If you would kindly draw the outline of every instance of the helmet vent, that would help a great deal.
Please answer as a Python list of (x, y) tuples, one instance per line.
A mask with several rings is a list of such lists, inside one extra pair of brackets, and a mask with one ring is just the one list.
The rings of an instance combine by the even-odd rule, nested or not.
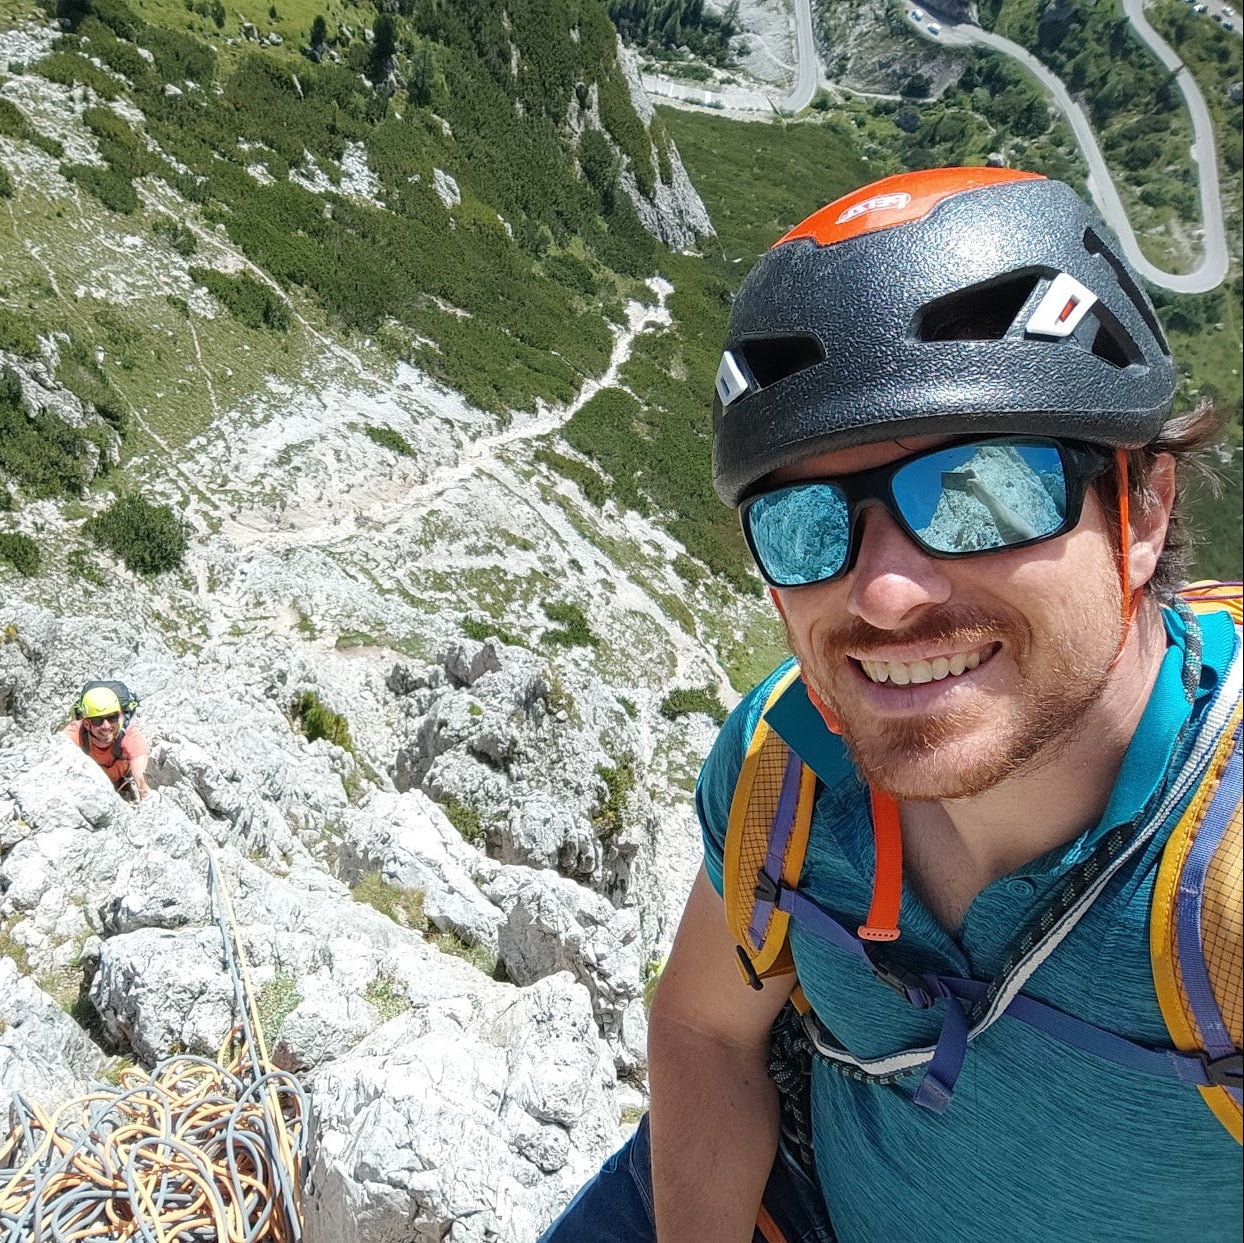
[(929, 342), (959, 340), (1000, 340), (1006, 336), (1041, 278), (1040, 273), (1028, 273), (994, 284), (974, 286), (933, 302), (924, 308), (916, 328), (916, 340)]
[(758, 386), (763, 389), (783, 379), (825, 361), (827, 354), (818, 338), (799, 335), (754, 339), (739, 342), (734, 351), (742, 354)]
[(1118, 368), (1125, 368), (1130, 365), (1141, 361), (1142, 357), (1136, 345), (1122, 329), (1099, 317), (1098, 328), (1093, 341), (1091, 353)]
[[(1170, 357), (1170, 349), (1161, 326), (1149, 306), (1148, 301), (1117, 257), (1092, 228), (1086, 228), (1083, 237), (1084, 246), (1089, 253), (1105, 260), (1113, 271), (1120, 286), (1150, 330), (1163, 354)], [(1098, 350), (1094, 345), (1094, 354)]]

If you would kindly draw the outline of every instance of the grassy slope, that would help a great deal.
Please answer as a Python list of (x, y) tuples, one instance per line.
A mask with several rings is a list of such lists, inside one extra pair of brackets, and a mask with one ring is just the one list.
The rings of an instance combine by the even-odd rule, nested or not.
[[(702, 259), (668, 256), (657, 261), (676, 286), (673, 332), (644, 340), (623, 378), (638, 408), (591, 404), (567, 428), (567, 440), (606, 471), (605, 490), (634, 507), (659, 511), (695, 556), (736, 586), (756, 589), (732, 516), (723, 511), (709, 490), (708, 399), (731, 293), (754, 258), (788, 227), (839, 194), (901, 164), (896, 150), (877, 150), (877, 135), (870, 131), (872, 162), (861, 156), (858, 131), (850, 119), (830, 117), (827, 124), (739, 123), (699, 113), (660, 112), (712, 214), (719, 234)], [(71, 255), (96, 204), (79, 188), (71, 204), (25, 189), (0, 218), (0, 303), (29, 313), (41, 328), (66, 328), (105, 350), (110, 375), (140, 417), (135, 447), (150, 449), (152, 437), (180, 444), (209, 423), (215, 406), (235, 406), (267, 376), (292, 374), (317, 347), (314, 334), (326, 326), (349, 341), (337, 317), (347, 295), (326, 284), (284, 277), (295, 318), (285, 333), (246, 328), (227, 314), (204, 319), (168, 302), (158, 289), (117, 299), (109, 281), (71, 301), (55, 293), (73, 285)], [(264, 110), (247, 118), (262, 146), (257, 155), (281, 169), (282, 123), (296, 124), (331, 174), (344, 134), (368, 138), (373, 164), (402, 219), (422, 228), (441, 205), (413, 199), (401, 184), (442, 164), (459, 176), (465, 193), (454, 238), (483, 239), (478, 249), (454, 247), (456, 287), (447, 287), (445, 302), (472, 305), (494, 344), (527, 329), (533, 305), (547, 324), (560, 297), (565, 330), (536, 350), (574, 358), (575, 371), (600, 371), (602, 315), (613, 315), (618, 293), (633, 291), (574, 236), (544, 237), (542, 258), (503, 241), (486, 204), (498, 185), (499, 165), (482, 166), (406, 105), (404, 122), (370, 120), (360, 113), (366, 102), (344, 72), (326, 78), (324, 88), (339, 91), (331, 130), (316, 136), (309, 108), (267, 91)], [(197, 156), (212, 177), (206, 224), (237, 230), (240, 214), (266, 208), (296, 213), (301, 231), (367, 269), (392, 263), (390, 221), (377, 212), (328, 196), (346, 222), (336, 231), (309, 216), (302, 192), (267, 190), (184, 141), (183, 158)], [(177, 0), (141, 0), (136, 12), (208, 40), (219, 50), (216, 75), (235, 104), (255, 97), (236, 86), (243, 47), (226, 43), (245, 14), (261, 29), (282, 32), (287, 45), (266, 55), (281, 72), (310, 71), (295, 51), (310, 25), (312, 6), (278, 5), (279, 22), (258, 4), (228, 9), (224, 31)], [(565, 378), (530, 369), (532, 350), (516, 348), (515, 357), (502, 357), (481, 398), (559, 397)], [(1230, 350), (1205, 354), (1206, 333), (1184, 334), (1195, 366), (1189, 384), (1231, 392)], [(416, 302), (396, 307), (412, 328), (433, 339), (462, 324)], [(257, 236), (242, 226), (237, 237), (256, 261), (287, 260), (281, 234)], [(440, 360), (466, 380), (476, 343), (455, 344), (445, 335)], [(723, 625), (723, 643), (746, 661), (749, 648), (770, 645), (770, 635), (734, 635)], [(168, 246), (150, 232), (159, 212), (147, 206), (132, 220), (145, 246)], [(330, 31), (343, 21), (358, 27), (371, 9), (327, 7)], [(20, 0), (0, 0), (0, 18), (27, 10)], [(219, 142), (221, 118), (213, 113), (205, 124), (208, 140)], [(453, 141), (465, 141), (473, 118), (464, 112)], [(114, 280), (124, 280), (124, 255), (113, 256)], [(210, 236), (205, 243), (193, 262), (211, 264)], [(399, 332), (390, 347), (401, 353), (410, 337)], [(476, 285), (479, 264), (492, 264), (487, 279)], [(509, 285), (497, 285), (497, 256)], [(145, 182), (164, 195), (163, 181)]]

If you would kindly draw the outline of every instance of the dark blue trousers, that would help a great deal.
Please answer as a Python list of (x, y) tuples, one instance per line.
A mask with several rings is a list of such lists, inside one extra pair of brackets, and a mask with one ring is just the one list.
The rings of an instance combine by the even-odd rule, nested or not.
[[(648, 1119), (645, 1114), (632, 1138), (606, 1161), (599, 1172), (581, 1190), (541, 1238), (540, 1243), (656, 1243), (650, 1163)], [(808, 1178), (782, 1140), (762, 1200), (786, 1243), (834, 1243), (833, 1232), (818, 1187)], [(754, 1243), (767, 1243), (758, 1228)], [(729, 1194), (727, 1187), (719, 1193)]]

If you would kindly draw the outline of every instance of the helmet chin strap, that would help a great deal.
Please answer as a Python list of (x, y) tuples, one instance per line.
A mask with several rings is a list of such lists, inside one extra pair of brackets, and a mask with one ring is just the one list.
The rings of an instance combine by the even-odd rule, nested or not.
[(1122, 626), (1118, 647), (1108, 667), (1112, 671), (1122, 656), (1138, 611), (1143, 592), (1143, 586), (1133, 590), (1131, 586), (1130, 567), (1130, 552), (1131, 548), (1128, 455), (1125, 449), (1115, 449), (1115, 457), (1118, 486), (1118, 508), (1120, 532), (1119, 547), (1119, 569), (1121, 592)]

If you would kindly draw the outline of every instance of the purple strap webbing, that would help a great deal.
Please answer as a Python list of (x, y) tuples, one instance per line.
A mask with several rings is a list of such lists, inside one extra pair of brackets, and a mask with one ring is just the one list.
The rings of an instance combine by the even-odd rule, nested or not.
[[(775, 883), (781, 881), (783, 865), (796, 814), (803, 765), (800, 758), (792, 749), (788, 755), (777, 807), (772, 823), (767, 848), (765, 872)], [(752, 946), (758, 949), (764, 944), (766, 930), (773, 910), (773, 902), (757, 897), (747, 935)]]
[[(1205, 1049), (1211, 1058), (1225, 1057), (1236, 1051), (1214, 995), (1205, 959), (1202, 935), (1202, 909), (1204, 889), (1209, 866), (1225, 834), (1237, 801), (1241, 796), (1241, 728), (1237, 726), (1231, 755), (1193, 842), (1181, 874), (1177, 899), (1177, 947), (1180, 969), (1189, 1004), (1199, 1029)], [(1228, 1089), (1239, 1099), (1239, 1089)]]

